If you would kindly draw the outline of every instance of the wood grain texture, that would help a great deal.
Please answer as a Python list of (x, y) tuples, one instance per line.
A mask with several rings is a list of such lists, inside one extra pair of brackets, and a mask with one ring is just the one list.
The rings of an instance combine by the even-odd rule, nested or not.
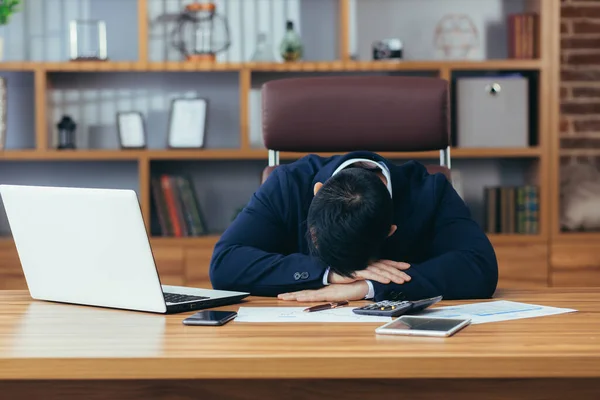
[(504, 288), (539, 288), (548, 286), (548, 273), (549, 255), (547, 243), (532, 243), (516, 241), (512, 243), (494, 243), (494, 247), (498, 261), (499, 267), (499, 281), (498, 286)]
[(138, 25), (138, 62), (144, 63), (148, 61), (148, 41), (149, 43), (148, 26), (149, 23), (148, 18), (148, 0), (137, 0), (138, 5), (137, 9)]
[[(26, 380), (217, 379), (426, 379), (459, 378), (463, 379), (576, 378), (600, 378), (600, 341), (596, 338), (600, 327), (600, 293), (594, 289), (546, 289), (542, 291), (499, 290), (495, 298), (552, 306), (576, 308), (579, 312), (555, 316), (469, 326), (454, 337), (444, 339), (415, 337), (382, 337), (374, 334), (374, 329), (382, 323), (349, 324), (255, 324), (232, 322), (222, 327), (191, 327), (182, 325), (181, 320), (189, 314), (161, 315), (31, 301), (26, 292), (0, 292), (0, 309), (4, 310), (0, 323), (0, 380)], [(288, 306), (297, 304), (262, 298), (249, 298), (243, 306)], [(239, 306), (229, 306), (222, 309), (235, 310)], [(461, 302), (443, 302), (447, 305)]]
[[(539, 232), (549, 238), (551, 228), (550, 217), (551, 217), (550, 180), (551, 144), (552, 136), (548, 133), (553, 129), (557, 129), (558, 125), (552, 126), (553, 122), (558, 120), (553, 119), (553, 101), (558, 102), (558, 99), (553, 97), (554, 90), (553, 81), (552, 47), (550, 40), (541, 40), (536, 51), (542, 61), (542, 66), (539, 73), (539, 84), (537, 93), (531, 93), (532, 97), (537, 95), (539, 103), (537, 115), (533, 114), (533, 118), (537, 117), (538, 133), (537, 131), (538, 145), (542, 150), (542, 155), (538, 161), (536, 171), (537, 179), (533, 182), (539, 186)], [(541, 13), (539, 31), (543, 38), (551, 37), (553, 26), (551, 14), (551, 10), (543, 10), (549, 13)], [(529, 1), (529, 7), (531, 11), (540, 12), (540, 4), (536, 1)]]
[(349, 61), (351, 59), (350, 38), (351, 33), (350, 24), (351, 12), (351, 7), (350, 0), (339, 0), (339, 10), (338, 14), (339, 18), (338, 23), (339, 34), (338, 45), (339, 59), (345, 62)]
[(48, 88), (47, 87), (47, 75), (43, 70), (36, 69), (34, 73), (34, 103), (35, 129), (36, 150), (41, 151), (48, 149), (50, 142), (50, 138), (48, 133), (47, 108), (47, 104), (48, 100), (47, 95)]
[[(407, 60), (400, 63), (394, 63), (375, 61), (350, 61), (348, 53), (345, 61), (341, 60), (333, 61), (303, 61), (291, 63), (251, 62), (240, 63), (216, 62), (190, 62), (168, 61), (160, 62), (132, 61), (106, 61), (78, 63), (70, 62), (0, 62), (0, 70), (23, 71), (29, 71), (38, 70), (43, 73), (54, 72), (95, 72), (160, 71), (178, 72), (183, 71), (229, 71), (233, 72), (244, 70), (264, 72), (288, 72), (303, 71), (307, 72), (368, 71), (437, 71), (442, 68), (452, 70), (539, 70), (542, 66), (542, 62), (536, 59), (532, 60), (504, 59), (474, 61), (466, 60)], [(140, 57), (144, 50), (140, 45)]]
[(0, 382), (0, 392), (9, 400), (140, 400), (210, 400), (217, 399), (256, 400), (277, 399), (292, 400), (340, 398), (346, 400), (384, 399), (435, 400), (550, 400), (569, 398), (580, 400), (596, 400), (600, 391), (600, 381), (592, 379), (572, 379), (556, 380), (552, 379), (510, 380), (466, 380), (462, 379), (442, 380), (429, 379), (419, 380), (370, 380), (364, 379), (342, 380), (312, 380), (201, 380), (197, 381), (183, 380), (155, 381), (46, 381), (22, 382), (16, 381)]
[[(126, 150), (79, 150), (66, 152), (62, 151), (8, 150), (0, 153), (0, 160), (44, 161), (65, 160), (73, 161), (82, 160), (135, 160), (146, 159), (151, 161), (156, 160), (264, 160), (268, 160), (268, 152), (263, 150), (248, 149), (213, 149), (191, 150)], [(541, 150), (537, 147), (529, 147), (527, 148), (478, 148), (452, 149), (452, 158), (516, 158), (535, 159), (541, 156)], [(378, 153), (384, 157), (392, 159), (429, 159), (439, 157), (439, 152), (433, 151), (425, 152), (384, 152)], [(292, 160), (301, 158), (309, 154), (301, 152), (281, 152), (280, 157), (284, 160)], [(319, 156), (327, 157), (341, 153), (321, 152), (316, 152)]]
[(162, 284), (171, 285), (185, 285), (184, 267), (185, 257), (185, 247), (177, 246), (153, 246), (153, 253), (156, 265), (160, 278)]
[(250, 99), (251, 81), (252, 79), (250, 70), (244, 69), (239, 72), (239, 87), (240, 101), (239, 105), (240, 109), (240, 147), (242, 150), (246, 150), (250, 149), (250, 119), (249, 115), (250, 103)]
[(0, 241), (0, 290), (14, 290), (25, 289), (27, 288), (24, 276), (16, 249), (13, 241), (3, 240), (5, 241)]
[(546, 131), (540, 131), (546, 133), (548, 144), (545, 148), (550, 159), (548, 163), (548, 201), (549, 214), (544, 216), (548, 218), (550, 238), (554, 238), (560, 234), (560, 117), (561, 113), (560, 98), (561, 72), (561, 0), (547, 0), (541, 2), (541, 34), (540, 53), (545, 65), (543, 84), (547, 86), (545, 92), (548, 97), (543, 103), (547, 109)]
[(145, 157), (141, 157), (138, 161), (138, 171), (139, 193), (139, 199), (141, 211), (147, 233), (150, 234), (151, 230), (151, 199), (152, 195), (151, 190), (151, 174), (150, 161)]
[(598, 250), (598, 241), (594, 240), (577, 240), (579, 241), (557, 239), (552, 242), (550, 267), (551, 275), (551, 285), (559, 287), (596, 287), (600, 286), (600, 253)]
[(185, 258), (184, 271), (185, 281), (188, 286), (206, 288), (212, 288), (209, 275), (209, 266), (213, 251), (214, 245), (186, 249), (185, 254)]

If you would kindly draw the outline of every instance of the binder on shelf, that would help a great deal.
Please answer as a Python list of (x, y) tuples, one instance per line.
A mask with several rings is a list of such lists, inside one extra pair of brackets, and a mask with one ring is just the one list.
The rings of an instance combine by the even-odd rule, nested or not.
[(485, 232), (491, 234), (497, 233), (502, 234), (537, 234), (539, 230), (539, 191), (537, 186), (531, 185), (523, 185), (525, 186), (489, 187), (484, 188)]

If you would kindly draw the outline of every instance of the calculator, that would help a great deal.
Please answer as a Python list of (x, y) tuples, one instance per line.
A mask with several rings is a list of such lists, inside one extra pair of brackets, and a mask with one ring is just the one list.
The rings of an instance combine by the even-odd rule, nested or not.
[(381, 301), (353, 309), (354, 313), (362, 315), (382, 316), (389, 317), (395, 317), (409, 313), (412, 313), (420, 311), (442, 300), (442, 296), (436, 296), (438, 297), (429, 298), (415, 301), (401, 300), (396, 301), (386, 300)]

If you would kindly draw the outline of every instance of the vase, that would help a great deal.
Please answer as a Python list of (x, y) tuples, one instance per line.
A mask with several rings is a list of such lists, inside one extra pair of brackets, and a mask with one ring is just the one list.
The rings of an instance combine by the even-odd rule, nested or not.
[(287, 21), (286, 27), (286, 31), (283, 39), (280, 45), (280, 52), (282, 57), (284, 61), (297, 61), (302, 59), (303, 51), (303, 45), (299, 35), (294, 29), (294, 25), (292, 21)]

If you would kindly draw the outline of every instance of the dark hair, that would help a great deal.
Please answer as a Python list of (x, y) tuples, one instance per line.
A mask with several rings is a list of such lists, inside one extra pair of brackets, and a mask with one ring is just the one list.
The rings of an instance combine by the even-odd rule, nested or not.
[(393, 203), (387, 188), (378, 175), (361, 168), (349, 168), (341, 171), (326, 181), (315, 196), (310, 205), (307, 218), (308, 240), (312, 254), (316, 256), (335, 272), (343, 276), (350, 277), (356, 271), (365, 269), (370, 261), (379, 257), (382, 245), (389, 233), (393, 219)]

